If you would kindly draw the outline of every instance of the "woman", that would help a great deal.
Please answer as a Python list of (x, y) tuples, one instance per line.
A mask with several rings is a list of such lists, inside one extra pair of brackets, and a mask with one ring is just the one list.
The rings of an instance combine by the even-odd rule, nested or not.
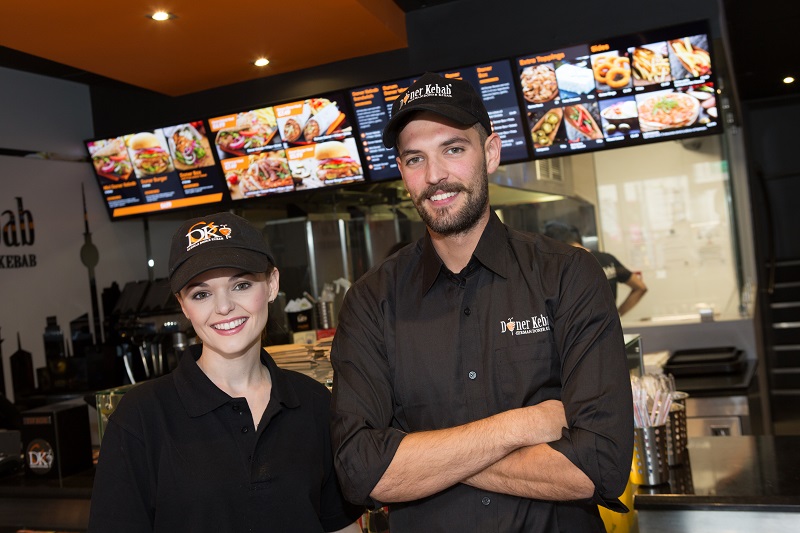
[(103, 438), (93, 491), (89, 532), (285, 532), (360, 531), (355, 521), (363, 510), (344, 501), (333, 466), (329, 429), (330, 394), (323, 385), (301, 374), (278, 368), (272, 358), (261, 348), (261, 335), (268, 319), (268, 304), (278, 295), (279, 275), (261, 233), (241, 218), (226, 212), (187, 221), (173, 235), (169, 265), (170, 286), (202, 343), (187, 349), (173, 373), (130, 389), (111, 416)]

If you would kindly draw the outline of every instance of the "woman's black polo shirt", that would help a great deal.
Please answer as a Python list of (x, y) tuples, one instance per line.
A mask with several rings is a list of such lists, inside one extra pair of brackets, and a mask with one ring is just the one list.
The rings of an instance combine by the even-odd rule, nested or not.
[(355, 521), (363, 510), (344, 501), (333, 466), (329, 427), (330, 392), (323, 385), (304, 375), (279, 368), (265, 351), (261, 358), (271, 373), (273, 386), (270, 401), (257, 431), (245, 398), (232, 398), (211, 383), (196, 363), (202, 348), (196, 345), (183, 355), (177, 369), (171, 374), (142, 384), (127, 392), (110, 419), (104, 435), (94, 484), (89, 531), (94, 532), (257, 532), (317, 532), (338, 530)]

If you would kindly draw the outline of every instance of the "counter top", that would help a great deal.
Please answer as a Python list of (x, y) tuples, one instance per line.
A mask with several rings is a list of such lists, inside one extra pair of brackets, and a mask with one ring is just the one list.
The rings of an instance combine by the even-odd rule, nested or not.
[(634, 508), (639, 511), (675, 511), (680, 510), (701, 511), (705, 510), (722, 511), (758, 511), (800, 513), (800, 436), (719, 436), (689, 438), (687, 447), (689, 454), (688, 464), (670, 468), (670, 483), (654, 487), (639, 487), (634, 497)]

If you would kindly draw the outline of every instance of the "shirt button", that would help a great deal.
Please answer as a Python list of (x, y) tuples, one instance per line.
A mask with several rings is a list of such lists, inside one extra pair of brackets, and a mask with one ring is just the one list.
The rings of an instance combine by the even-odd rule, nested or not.
[(470, 371), (468, 375), (469, 379), (473, 380), (476, 379), (477, 375), (478, 374), (474, 371)]
[(245, 427), (242, 427), (241, 431), (243, 434), (248, 433), (249, 430), (247, 426), (243, 426)]
[(235, 411), (239, 411), (240, 409), (240, 408), (239, 404), (234, 404), (233, 403), (232, 408)]
[(469, 316), (471, 313), (470, 307), (469, 309), (468, 307), (464, 309), (464, 314), (467, 316)]
[(491, 501), (492, 500), (488, 497), (483, 497), (481, 501), (481, 503), (485, 506), (486, 506), (490, 505)]

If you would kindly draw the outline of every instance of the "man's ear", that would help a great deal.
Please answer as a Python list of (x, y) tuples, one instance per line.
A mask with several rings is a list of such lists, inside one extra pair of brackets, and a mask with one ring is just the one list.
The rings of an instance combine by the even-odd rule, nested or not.
[(494, 172), (498, 167), (500, 163), (501, 143), (501, 139), (497, 133), (492, 133), (485, 141), (484, 149), (486, 156), (487, 173), (490, 174)]

